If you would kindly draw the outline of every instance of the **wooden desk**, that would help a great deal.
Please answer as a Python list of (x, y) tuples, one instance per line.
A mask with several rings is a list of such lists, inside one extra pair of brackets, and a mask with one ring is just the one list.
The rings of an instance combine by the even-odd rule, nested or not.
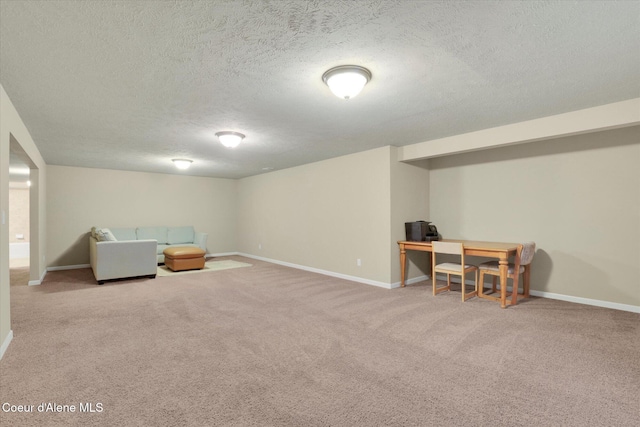
[[(508, 262), (510, 256), (515, 256), (517, 251), (518, 243), (512, 243), (471, 241), (447, 239), (441, 241), (463, 243), (465, 256), (477, 256), (495, 258), (499, 259), (500, 277), (500, 299), (501, 307), (505, 308), (507, 304), (507, 284)], [(406, 261), (406, 251), (410, 250), (432, 253), (432, 246), (430, 242), (405, 241), (397, 241), (400, 248), (401, 287), (405, 287)], [(530, 276), (529, 265), (525, 266), (524, 279), (525, 284), (524, 289), (528, 289), (529, 278)], [(515, 288), (515, 292), (519, 291)]]

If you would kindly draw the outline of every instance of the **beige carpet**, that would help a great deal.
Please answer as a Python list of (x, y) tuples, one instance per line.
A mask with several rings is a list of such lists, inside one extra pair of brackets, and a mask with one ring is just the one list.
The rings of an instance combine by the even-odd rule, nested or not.
[(157, 273), (158, 276), (172, 276), (184, 274), (190, 274), (224, 270), (229, 269), (246, 267), (250, 267), (251, 264), (228, 259), (226, 260), (209, 260), (205, 262), (205, 268), (198, 270), (192, 270), (180, 271), (174, 272), (164, 265), (158, 266)]
[(29, 285), (29, 258), (15, 258), (9, 260), (9, 284), (12, 286), (25, 286)]
[(29, 281), (30, 273), (30, 269), (28, 265), (24, 267), (10, 267), (10, 286), (27, 286)]
[(30, 275), (30, 270), (29, 266), (30, 260), (29, 258), (15, 258), (9, 260), (10, 274), (10, 286), (27, 286), (29, 281)]
[(0, 403), (74, 405), (102, 403), (102, 413), (0, 413), (1, 426), (594, 426), (635, 426), (640, 416), (640, 318), (637, 314), (537, 298), (502, 311), (496, 303), (475, 298), (461, 304), (459, 291), (431, 296), (429, 283), (388, 290), (234, 256), (254, 266), (201, 274), (112, 282), (97, 287), (90, 269), (49, 272), (41, 286), (11, 287), (12, 342), (0, 364)]

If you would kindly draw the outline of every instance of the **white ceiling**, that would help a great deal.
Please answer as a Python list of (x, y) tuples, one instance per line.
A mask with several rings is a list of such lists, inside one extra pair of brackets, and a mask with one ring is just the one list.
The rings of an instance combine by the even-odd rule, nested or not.
[[(399, 146), (640, 97), (640, 1), (364, 1), (346, 0), (324, 1), (0, 1), (0, 81), (24, 121), (47, 164), (235, 178), (244, 177), (329, 158), (388, 145)], [(321, 81), (323, 71), (340, 64), (356, 64), (369, 68), (374, 77), (359, 96), (348, 101), (336, 98)], [(228, 150), (215, 140), (214, 133), (223, 130), (240, 131), (248, 136), (240, 147)], [(194, 165), (186, 172), (176, 170), (169, 160), (177, 157), (194, 159)]]

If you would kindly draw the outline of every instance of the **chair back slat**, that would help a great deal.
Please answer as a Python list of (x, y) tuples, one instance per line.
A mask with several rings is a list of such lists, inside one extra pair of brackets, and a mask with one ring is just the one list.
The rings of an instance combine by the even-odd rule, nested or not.
[(432, 248), (433, 252), (438, 253), (461, 255), (463, 254), (463, 244), (455, 242), (450, 242), (432, 241)]

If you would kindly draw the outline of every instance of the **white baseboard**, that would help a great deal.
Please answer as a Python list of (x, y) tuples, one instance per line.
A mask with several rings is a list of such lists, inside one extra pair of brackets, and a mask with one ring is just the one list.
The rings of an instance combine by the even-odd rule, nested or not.
[[(366, 284), (368, 284), (388, 289), (392, 289), (400, 287), (400, 282), (396, 282), (389, 284), (333, 272), (271, 259), (243, 253), (237, 253), (235, 254), (272, 263), (313, 272)], [(631, 312), (640, 313), (640, 307), (632, 305), (622, 304), (605, 301), (545, 292), (531, 290), (530, 294), (534, 296), (571, 302)], [(430, 279), (430, 276), (424, 275), (418, 277), (406, 280), (408, 285)], [(475, 284), (473, 280), (468, 279), (464, 282), (471, 287)], [(452, 282), (460, 283), (460, 279), (456, 277), (452, 277)], [(446, 280), (446, 276), (438, 276), (438, 280)], [(511, 288), (509, 285), (508, 289), (510, 292)]]
[[(538, 297), (546, 298), (587, 305), (636, 313), (640, 313), (640, 306), (636, 306), (627, 304), (623, 304), (600, 300), (586, 298), (567, 295), (535, 290), (530, 290), (530, 295)], [(468, 279), (464, 281), (468, 285), (473, 286), (474, 284), (473, 280)], [(460, 283), (460, 279), (454, 276), (451, 281), (455, 283)], [(438, 275), (438, 280), (446, 281), (446, 275), (442, 276)], [(510, 293), (513, 286), (508, 286), (507, 289)], [(487, 286), (486, 282), (483, 288), (491, 287), (491, 285)]]
[(75, 269), (90, 268), (90, 264), (80, 264), (76, 265), (58, 266), (55, 266), (47, 267), (47, 271), (53, 271), (70, 270)]
[(249, 254), (241, 253), (237, 253), (237, 255), (285, 266), (302, 270), (321, 274), (342, 279), (380, 287), (387, 289), (392, 289), (392, 284), (372, 280), (343, 274), (301, 265), (276, 260)]
[(228, 252), (224, 253), (218, 253), (214, 254), (208, 253), (204, 256), (207, 258), (215, 257), (230, 256), (235, 255), (239, 255), (239, 253), (237, 252)]
[(595, 306), (636, 313), (640, 313), (640, 306), (636, 306), (627, 304), (623, 304), (606, 301), (592, 299), (567, 295), (553, 293), (541, 291), (531, 290), (530, 294), (534, 296), (582, 304), (587, 305)]
[(39, 279), (39, 280), (30, 281), (28, 282), (28, 286), (41, 285), (41, 284), (43, 281), (45, 276), (46, 276), (48, 269), (45, 269), (42, 273), (40, 278)]
[[(225, 252), (227, 253), (207, 254), (206, 257), (216, 257), (237, 255), (294, 268), (338, 278), (388, 289), (400, 288), (400, 282), (395, 282), (390, 284), (358, 277), (291, 263), (240, 252)], [(636, 306), (586, 298), (553, 293), (541, 291), (531, 290), (530, 294), (534, 296), (606, 308), (637, 313), (640, 313), (640, 306)], [(54, 271), (84, 268), (90, 268), (90, 264), (81, 264), (77, 265), (48, 267), (43, 273), (42, 278), (38, 281), (30, 281), (28, 285), (40, 285), (47, 271)], [(411, 279), (407, 279), (405, 283), (409, 285), (430, 279), (429, 275), (423, 275)], [(471, 287), (475, 284), (473, 280), (468, 279), (464, 282)], [(452, 277), (452, 282), (457, 283), (461, 283), (457, 277)], [(446, 280), (446, 276), (438, 276), (438, 280)], [(508, 287), (509, 292), (512, 287)]]
[(13, 338), (13, 332), (14, 331), (10, 330), (0, 347), (0, 358), (1, 360), (9, 346), (9, 345)]
[(43, 272), (39, 280), (29, 281), (28, 286), (41, 285), (48, 271), (54, 271), (68, 270), (84, 268), (88, 268), (91, 266), (88, 264), (82, 264), (78, 265), (56, 266), (47, 267)]

